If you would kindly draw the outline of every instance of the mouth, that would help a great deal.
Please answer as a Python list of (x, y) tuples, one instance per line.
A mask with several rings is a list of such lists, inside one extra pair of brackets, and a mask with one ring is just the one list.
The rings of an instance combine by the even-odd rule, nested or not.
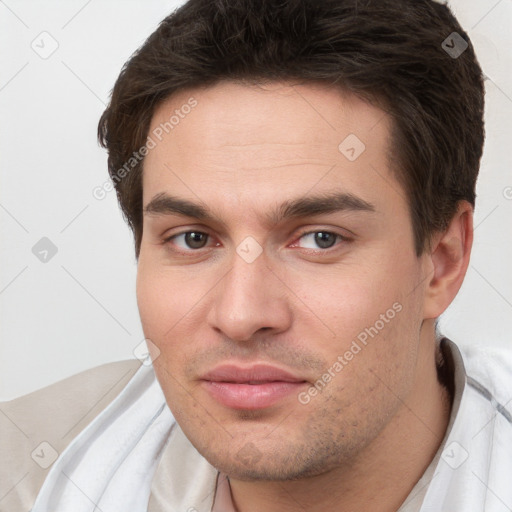
[(201, 383), (209, 395), (223, 406), (234, 409), (256, 410), (269, 407), (293, 394), (297, 395), (301, 388), (307, 384), (306, 380), (287, 371), (273, 366), (265, 365), (254, 365), (246, 367), (224, 364), (213, 369), (201, 377)]

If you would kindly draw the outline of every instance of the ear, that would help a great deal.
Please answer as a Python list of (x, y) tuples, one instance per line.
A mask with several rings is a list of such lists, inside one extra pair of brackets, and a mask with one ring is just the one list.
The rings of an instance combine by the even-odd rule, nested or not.
[(432, 319), (439, 317), (451, 303), (457, 294), (462, 284), (468, 267), (473, 240), (473, 209), (470, 203), (466, 201), (460, 201), (457, 212), (452, 219), (446, 231), (434, 237), (431, 252), (427, 256), (431, 277), (426, 290), (424, 306), (424, 319)]

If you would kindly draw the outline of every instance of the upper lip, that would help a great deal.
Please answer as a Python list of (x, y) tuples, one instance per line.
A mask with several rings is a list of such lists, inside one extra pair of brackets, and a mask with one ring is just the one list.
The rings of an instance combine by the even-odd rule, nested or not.
[(218, 382), (247, 383), (264, 382), (273, 382), (277, 381), (288, 382), (304, 382), (305, 379), (298, 377), (287, 371), (271, 365), (263, 364), (257, 364), (249, 366), (242, 366), (231, 364), (222, 364), (205, 373), (201, 378), (203, 380)]

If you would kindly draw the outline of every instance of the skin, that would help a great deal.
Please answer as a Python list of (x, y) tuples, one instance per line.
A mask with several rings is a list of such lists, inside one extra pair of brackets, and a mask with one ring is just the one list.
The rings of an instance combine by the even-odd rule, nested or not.
[[(434, 236), (431, 250), (417, 258), (405, 193), (393, 174), (387, 157), (391, 119), (383, 111), (347, 93), (318, 84), (273, 83), (259, 86), (222, 82), (212, 87), (183, 91), (160, 104), (152, 119), (150, 133), (192, 97), (198, 103), (146, 156), (143, 175), (143, 207), (163, 192), (208, 207), (215, 219), (207, 220), (167, 212), (145, 211), (138, 270), (137, 298), (145, 336), (153, 342), (154, 368), (170, 408), (189, 440), (214, 467), (230, 476), (232, 499), (238, 511), (397, 511), (434, 456), (446, 431), (450, 410), (450, 398), (436, 376), (434, 321), (455, 297), (467, 268), (472, 240), (472, 209), (463, 201), (447, 231)], [(300, 391), (306, 392), (350, 348), (353, 341), (398, 302), (402, 309), (305, 405), (294, 393), (263, 410), (238, 410), (220, 404), (207, 392), (200, 379), (203, 374), (222, 362), (272, 364), (306, 380)], [(348, 193), (373, 205), (373, 211), (345, 210), (268, 222), (268, 213), (286, 201), (334, 192)], [(367, 147), (355, 161), (349, 161), (337, 147), (350, 134), (355, 134)], [(263, 252), (249, 264), (235, 249), (249, 236), (256, 240)], [(314, 233), (332, 233), (329, 245), (318, 245)], [(181, 233), (189, 231), (205, 233), (196, 243)]]

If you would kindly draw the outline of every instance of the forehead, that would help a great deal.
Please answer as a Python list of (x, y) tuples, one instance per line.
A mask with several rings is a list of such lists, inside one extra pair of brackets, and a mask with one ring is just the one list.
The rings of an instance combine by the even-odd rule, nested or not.
[[(167, 137), (167, 143), (178, 142), (180, 135), (189, 135), (183, 128), (193, 119), (195, 132), (204, 146), (232, 146), (273, 142), (279, 144), (306, 142), (326, 143), (330, 146), (350, 130), (363, 139), (367, 139), (378, 123), (381, 127), (372, 134), (373, 138), (387, 133), (389, 118), (382, 110), (369, 104), (353, 94), (334, 87), (316, 83), (300, 85), (284, 82), (255, 85), (245, 85), (228, 81), (223, 81), (211, 87), (191, 89), (177, 93), (161, 103), (154, 113), (150, 129), (150, 134), (160, 126), (164, 129), (163, 136), (173, 133), (174, 137)], [(210, 128), (222, 126), (221, 131)], [(188, 107), (193, 103), (198, 103), (193, 108)], [(332, 137), (325, 137), (329, 131)]]
[(231, 82), (222, 82), (211, 87), (186, 90), (174, 95), (159, 105), (153, 116), (148, 135), (156, 145), (145, 158), (143, 182), (144, 205), (157, 194), (165, 192), (202, 200), (207, 203), (218, 201), (220, 206), (245, 201), (255, 205), (262, 204), (265, 199), (276, 201), (291, 196), (304, 196), (309, 191), (324, 192), (335, 187), (363, 197), (378, 186), (393, 195), (401, 188), (390, 173), (388, 158), (390, 119), (385, 112), (353, 95), (322, 84), (295, 85), (282, 82), (263, 85), (244, 85)]

